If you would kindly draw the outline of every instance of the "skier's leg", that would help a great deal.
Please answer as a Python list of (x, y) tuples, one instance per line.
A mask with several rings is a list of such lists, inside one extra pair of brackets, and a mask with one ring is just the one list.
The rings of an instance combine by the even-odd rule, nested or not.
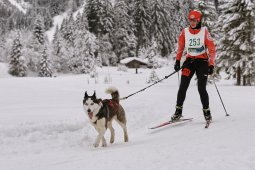
[(185, 99), (186, 97), (186, 93), (190, 83), (192, 77), (193, 77), (195, 69), (194, 71), (194, 68), (193, 63), (190, 64), (182, 69), (181, 81), (178, 92), (177, 97), (177, 106), (182, 107)]
[(186, 93), (190, 83), (190, 81), (194, 74), (194, 68), (193, 63), (190, 63), (190, 64), (183, 68), (182, 71), (181, 81), (178, 92), (177, 97), (177, 99), (176, 110), (174, 114), (171, 118), (172, 121), (176, 121), (180, 119), (182, 116), (182, 108), (184, 101), (186, 97)]
[(203, 60), (201, 60), (197, 62), (196, 67), (196, 74), (198, 79), (197, 86), (198, 84), (198, 89), (200, 96), (201, 102), (203, 106), (203, 109), (208, 109), (209, 107), (209, 97), (207, 92), (206, 87), (208, 76), (208, 62)]
[(208, 65), (207, 61), (199, 61), (196, 72), (198, 80), (198, 89), (200, 96), (201, 102), (203, 106), (203, 110), (204, 116), (206, 121), (210, 121), (212, 120), (211, 113), (209, 107), (209, 97), (207, 92), (206, 87), (208, 76)]

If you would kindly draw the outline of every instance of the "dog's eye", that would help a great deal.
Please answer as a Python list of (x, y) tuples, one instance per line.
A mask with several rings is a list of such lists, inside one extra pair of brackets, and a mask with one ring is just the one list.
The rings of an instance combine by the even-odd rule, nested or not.
[(91, 105), (94, 105), (94, 103), (91, 103)]
[(86, 106), (89, 106), (87, 105), (89, 104), (85, 103)]

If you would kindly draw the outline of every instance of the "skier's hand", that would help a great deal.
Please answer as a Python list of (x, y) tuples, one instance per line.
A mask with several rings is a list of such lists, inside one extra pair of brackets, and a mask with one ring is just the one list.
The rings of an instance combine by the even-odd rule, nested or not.
[(208, 75), (212, 75), (214, 71), (214, 66), (212, 65), (211, 64), (208, 68)]
[(179, 71), (180, 69), (180, 60), (176, 60), (174, 67), (175, 71)]

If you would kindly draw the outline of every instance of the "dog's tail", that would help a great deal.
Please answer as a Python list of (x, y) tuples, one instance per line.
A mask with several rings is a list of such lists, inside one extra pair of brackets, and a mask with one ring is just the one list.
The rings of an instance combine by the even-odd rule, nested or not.
[(108, 87), (105, 91), (107, 94), (111, 94), (112, 98), (112, 100), (119, 102), (120, 98), (118, 90), (116, 87), (110, 86), (112, 87)]

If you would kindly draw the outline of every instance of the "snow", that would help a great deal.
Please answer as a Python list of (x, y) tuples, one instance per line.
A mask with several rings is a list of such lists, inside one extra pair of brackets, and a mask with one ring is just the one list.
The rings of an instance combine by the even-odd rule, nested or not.
[(62, 15), (58, 15), (54, 17), (53, 18), (53, 26), (47, 31), (44, 33), (47, 35), (49, 42), (52, 42), (54, 38), (54, 35), (56, 31), (57, 26), (59, 30), (63, 21), (67, 16), (67, 15), (66, 11), (65, 13), (60, 14)]
[[(46, 30), (46, 34), (48, 38), (49, 42), (52, 42), (54, 38), (54, 35), (56, 31), (57, 26), (60, 30), (60, 28), (64, 19), (68, 17), (67, 14), (68, 16), (68, 12), (65, 12), (57, 16), (53, 17), (53, 25), (47, 32)], [(74, 19), (76, 19), (76, 17), (78, 14), (78, 13), (82, 14), (83, 12), (84, 7), (86, 3), (85, 4), (85, 0), (83, 4), (77, 11), (76, 10), (73, 14)]]
[(18, 8), (22, 13), (26, 14), (27, 10), (22, 7), (22, 4), (27, 6), (27, 3), (22, 0), (21, 1), (21, 3), (19, 3), (15, 0), (8, 0), (11, 4)]
[(121, 64), (126, 64), (130, 62), (131, 61), (136, 60), (141, 62), (142, 63), (147, 64), (143, 59), (136, 57), (129, 57), (127, 58), (126, 58), (120, 61)]
[(0, 78), (9, 77), (10, 77), (12, 76), (8, 74), (8, 69), (9, 69), (7, 64), (3, 63), (0, 62)]
[[(195, 80), (191, 82), (187, 95), (184, 107), (184, 114), (185, 118), (193, 117), (193, 121), (174, 125), (155, 130), (149, 130), (148, 128), (169, 119), (174, 110), (178, 85), (178, 76), (174, 75), (166, 80), (121, 102), (127, 114), (128, 130), (130, 141), (124, 144), (122, 131), (118, 124), (113, 124), (116, 131), (116, 140), (114, 144), (109, 144), (110, 134), (107, 130), (106, 136), (108, 147), (93, 148), (93, 144), (96, 134), (82, 108), (82, 100), (86, 90), (90, 95), (96, 90), (97, 96), (101, 98), (110, 98), (110, 95), (105, 93), (105, 89), (110, 86), (114, 86), (118, 88), (122, 97), (129, 95), (147, 86), (146, 82), (152, 70), (146, 69), (139, 69), (139, 74), (135, 74), (135, 69), (130, 69), (126, 72), (119, 72), (113, 67), (98, 69), (99, 75), (97, 83), (86, 75), (61, 75), (55, 78), (37, 78), (33, 77), (19, 78), (12, 77), (7, 75), (6, 65), (0, 63), (0, 169), (8, 170), (13, 169), (26, 170), (41, 169), (54, 170), (58, 169), (65, 170), (103, 169), (107, 170), (114, 169), (128, 170), (132, 169), (143, 170), (167, 170), (171, 169), (208, 170), (240, 170), (250, 170), (255, 169), (255, 128), (254, 123), (255, 115), (253, 110), (255, 91), (255, 87), (247, 87), (233, 86), (231, 81), (222, 80), (217, 84), (230, 117), (226, 117), (215, 88), (212, 84), (207, 87), (210, 99), (213, 122), (209, 129), (204, 129), (204, 120)], [(172, 66), (155, 70), (161, 79), (173, 71)], [(108, 68), (113, 84), (104, 84), (104, 79), (108, 75)]]
[(86, 4), (86, 1), (84, 1), (82, 5), (78, 10), (73, 13), (73, 16), (76, 21), (76, 18), (79, 13), (82, 14), (83, 14), (84, 9)]

